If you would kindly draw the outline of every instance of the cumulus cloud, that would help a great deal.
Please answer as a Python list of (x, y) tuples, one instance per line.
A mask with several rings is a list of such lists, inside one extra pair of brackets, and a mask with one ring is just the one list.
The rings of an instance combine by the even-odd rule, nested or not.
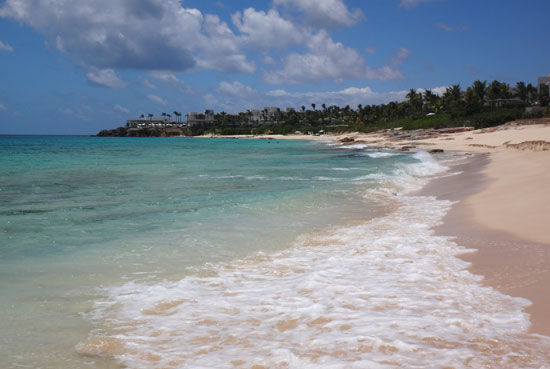
[(304, 82), (315, 82), (327, 79), (338, 82), (351, 79), (368, 79), (391, 80), (403, 78), (403, 74), (394, 68), (408, 57), (407, 49), (402, 48), (396, 58), (397, 64), (393, 63), (392, 66), (385, 66), (381, 68), (368, 67), (364, 58), (358, 51), (352, 48), (345, 47), (342, 43), (333, 41), (325, 30), (313, 35), (307, 45), (309, 52), (303, 54), (293, 53), (287, 56), (283, 62), (284, 66), (282, 70), (266, 72), (264, 78), (266, 82), (273, 84), (296, 84)]
[(36, 29), (45, 35), (52, 45), (71, 56), (79, 63), (99, 69), (136, 69), (181, 71), (188, 70), (199, 64), (204, 67), (210, 67), (220, 70), (225, 70), (224, 60), (228, 60), (230, 71), (250, 72), (249, 64), (243, 68), (236, 68), (234, 59), (250, 64), (239, 50), (239, 41), (227, 25), (216, 16), (204, 15), (197, 9), (183, 8), (179, 0), (143, 0), (139, 1), (125, 0), (84, 0), (62, 1), (36, 0), (6, 0), (0, 8), (0, 17), (15, 19)]
[(283, 18), (276, 9), (272, 9), (267, 12), (262, 11), (258, 11), (253, 8), (248, 8), (243, 13), (237, 12), (232, 15), (232, 22), (242, 35), (244, 41), (249, 44), (263, 49), (276, 48), (283, 49), (288, 47), (293, 44), (297, 44), (303, 42), (305, 38), (305, 32), (290, 21)]
[(0, 40), (0, 50), (3, 50), (12, 53), (13, 51), (13, 50), (12, 46), (7, 43), (5, 43)]
[(114, 110), (124, 113), (129, 113), (129, 109), (125, 107), (118, 104), (116, 104), (113, 108)]
[[(191, 86), (184, 83), (184, 81), (177, 77), (173, 72), (167, 71), (150, 71), (149, 75), (156, 80), (182, 93), (189, 94), (193, 94), (197, 91)], [(152, 84), (156, 90), (156, 85)]]
[(391, 101), (403, 101), (408, 91), (375, 92), (369, 87), (352, 87), (341, 90), (314, 92), (297, 92), (293, 93), (282, 90), (269, 91), (267, 95), (277, 98), (280, 101), (285, 101), (292, 106), (301, 105), (308, 105), (312, 103), (320, 104), (344, 106), (346, 105), (355, 106), (359, 104), (367, 105), (368, 104), (378, 104), (387, 103)]
[(139, 82), (144, 86), (150, 89), (156, 90), (157, 88), (157, 86), (147, 79), (143, 78), (139, 78)]
[(233, 96), (242, 97), (251, 96), (257, 93), (253, 88), (238, 81), (231, 82), (221, 81), (216, 91), (227, 96)]
[(409, 57), (411, 53), (410, 50), (407, 49), (403, 47), (400, 47), (400, 48), (396, 55), (391, 58), (391, 62), (394, 67), (396, 67), (400, 65), (406, 61)]
[(263, 59), (264, 64), (271, 65), (276, 65), (276, 61), (271, 57), (272, 56), (266, 55)]
[(121, 88), (126, 87), (126, 83), (119, 79), (113, 69), (105, 69), (101, 70), (92, 71), (87, 74), (88, 80), (97, 85), (105, 87), (114, 88)]
[(169, 71), (152, 71), (148, 74), (152, 77), (158, 80), (166, 83), (179, 84), (183, 83), (175, 74)]
[(343, 0), (274, 0), (274, 4), (284, 7), (291, 10), (298, 10), (306, 14), (308, 23), (318, 28), (347, 27), (354, 25), (363, 18), (363, 13), (358, 9), (350, 11)]
[(167, 105), (167, 101), (160, 97), (156, 95), (150, 94), (146, 97), (151, 101), (160, 105)]

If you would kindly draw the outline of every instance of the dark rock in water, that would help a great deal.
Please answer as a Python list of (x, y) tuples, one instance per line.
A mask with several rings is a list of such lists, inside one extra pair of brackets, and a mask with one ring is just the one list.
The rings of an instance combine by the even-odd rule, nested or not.
[(442, 153), (445, 151), (442, 149), (433, 149), (428, 152), (430, 153)]
[(343, 143), (355, 142), (353, 141), (356, 141), (352, 138), (350, 137), (346, 137), (340, 140), (339, 141)]

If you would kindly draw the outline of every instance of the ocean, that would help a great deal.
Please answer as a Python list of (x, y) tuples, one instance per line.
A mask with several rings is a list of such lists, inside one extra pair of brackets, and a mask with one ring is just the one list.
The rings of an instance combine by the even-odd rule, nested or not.
[(533, 368), (550, 368), (550, 342), (548, 337), (527, 333), (530, 318), (522, 310), (530, 301), (507, 296), (481, 284), (481, 277), (467, 271), (468, 264), (456, 256), (467, 251), (450, 238), (434, 235), (433, 228), (452, 206), (452, 202), (412, 194), (434, 177), (453, 175), (452, 163), (462, 158), (460, 154), (442, 154), (436, 158), (424, 152), (412, 153), (370, 149), (362, 145), (341, 146), (309, 141), (178, 138), (111, 138), (44, 136), (0, 136), (0, 368), (110, 368)]

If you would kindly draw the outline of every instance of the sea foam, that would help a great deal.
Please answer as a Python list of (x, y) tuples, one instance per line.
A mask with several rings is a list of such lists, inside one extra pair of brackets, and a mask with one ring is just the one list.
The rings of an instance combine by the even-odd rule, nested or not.
[(525, 368), (542, 367), (549, 362), (550, 343), (546, 337), (527, 334), (528, 316), (522, 310), (529, 302), (523, 299), (509, 297), (480, 284), (481, 278), (467, 271), (468, 264), (456, 256), (467, 251), (447, 237), (436, 236), (432, 230), (452, 206), (452, 202), (405, 194), (424, 183), (425, 177), (440, 173), (446, 169), (426, 153), (416, 153), (417, 163), (401, 166), (389, 177), (379, 177), (380, 182), (392, 182), (392, 190), (378, 189), (377, 195), (396, 205), (396, 210), (388, 215), (357, 224), (330, 229), (322, 234), (304, 235), (291, 248), (271, 254), (259, 253), (243, 260), (218, 265), (206, 272), (188, 276), (178, 281), (168, 281), (149, 284), (132, 282), (104, 289), (105, 299), (97, 302), (89, 316), (99, 326), (90, 339), (78, 345), (79, 352), (89, 355), (111, 355), (130, 368), (352, 368)]

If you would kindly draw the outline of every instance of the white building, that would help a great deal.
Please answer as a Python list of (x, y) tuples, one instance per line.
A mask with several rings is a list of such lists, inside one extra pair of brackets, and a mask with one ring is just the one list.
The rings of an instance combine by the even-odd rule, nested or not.
[(541, 87), (544, 86), (548, 86), (549, 88), (549, 96), (550, 94), (550, 76), (541, 76), (543, 77), (538, 77), (537, 86), (537, 90), (540, 94)]
[(187, 126), (191, 127), (196, 126), (210, 125), (214, 123), (215, 122), (214, 117), (214, 112), (211, 110), (207, 110), (203, 113), (190, 112), (186, 114), (187, 122)]
[(131, 128), (160, 128), (175, 127), (179, 127), (183, 126), (183, 123), (177, 122), (169, 118), (157, 118), (152, 117), (148, 118), (133, 119), (127, 120), (126, 127)]

